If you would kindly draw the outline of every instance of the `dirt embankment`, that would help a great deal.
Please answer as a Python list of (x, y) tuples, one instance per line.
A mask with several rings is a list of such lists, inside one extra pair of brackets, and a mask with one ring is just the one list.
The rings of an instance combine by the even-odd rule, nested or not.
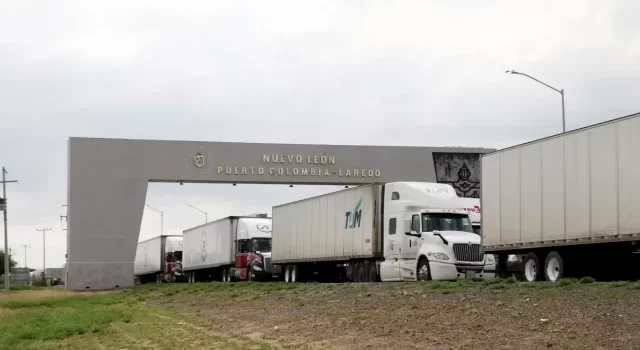
[(249, 336), (263, 341), (294, 348), (311, 349), (546, 349), (640, 349), (640, 290), (637, 285), (579, 285), (563, 286), (511, 284), (461, 286), (437, 284), (422, 283), (394, 284), (317, 284), (301, 285), (291, 290), (253, 290), (249, 288), (191, 292), (184, 290), (157, 300), (153, 303), (194, 313), (211, 325), (211, 331)]

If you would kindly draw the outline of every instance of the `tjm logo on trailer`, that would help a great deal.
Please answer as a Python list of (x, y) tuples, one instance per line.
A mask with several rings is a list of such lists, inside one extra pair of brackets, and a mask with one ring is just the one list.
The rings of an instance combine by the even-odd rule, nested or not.
[(346, 218), (345, 225), (345, 229), (350, 228), (351, 228), (360, 227), (362, 210), (361, 208), (362, 200), (361, 198), (357, 203), (352, 211), (349, 211), (345, 213)]

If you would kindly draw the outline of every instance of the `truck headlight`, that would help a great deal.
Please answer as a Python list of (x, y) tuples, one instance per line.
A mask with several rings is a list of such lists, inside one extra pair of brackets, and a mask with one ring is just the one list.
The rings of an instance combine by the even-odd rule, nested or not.
[(252, 264), (252, 269), (256, 271), (263, 271), (263, 268), (262, 267), (257, 265), (258, 264), (254, 264), (253, 266)]
[(426, 254), (430, 257), (434, 259), (441, 260), (449, 260), (449, 258), (447, 254), (443, 253), (435, 253), (430, 252), (430, 253)]
[(495, 258), (493, 254), (486, 254), (486, 262), (489, 263), (495, 263)]

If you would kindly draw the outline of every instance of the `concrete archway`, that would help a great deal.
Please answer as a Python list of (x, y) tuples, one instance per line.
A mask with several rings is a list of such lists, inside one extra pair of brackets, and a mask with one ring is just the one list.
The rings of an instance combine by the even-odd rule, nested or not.
[(479, 155), (495, 150), (483, 148), (458, 148), (268, 144), (146, 140), (85, 138), (69, 138), (68, 171), (67, 288), (74, 290), (98, 290), (129, 287), (134, 284), (133, 265), (147, 189), (148, 182), (295, 184), (355, 185), (376, 182), (403, 181), (451, 182), (462, 196), (480, 196)]

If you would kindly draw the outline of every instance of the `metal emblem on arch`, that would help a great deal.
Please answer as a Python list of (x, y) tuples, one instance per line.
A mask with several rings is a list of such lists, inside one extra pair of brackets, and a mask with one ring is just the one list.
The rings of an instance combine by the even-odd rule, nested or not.
[(185, 156), (184, 163), (185, 165), (190, 172), (195, 175), (202, 175), (206, 174), (210, 172), (214, 165), (213, 155), (211, 151), (204, 146), (194, 146), (188, 150), (188, 154), (186, 158)]

